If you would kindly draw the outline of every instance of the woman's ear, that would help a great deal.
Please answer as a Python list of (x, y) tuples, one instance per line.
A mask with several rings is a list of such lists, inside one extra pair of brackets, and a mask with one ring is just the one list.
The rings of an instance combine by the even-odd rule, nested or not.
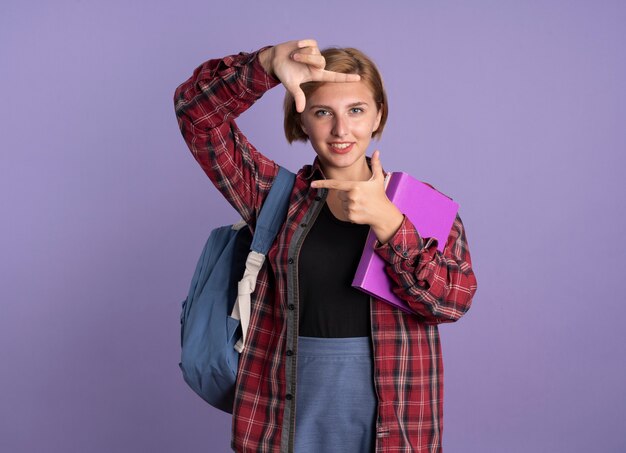
[(298, 122), (298, 124), (304, 134), (308, 137), (309, 134), (308, 133), (306, 126), (302, 123), (301, 118)]
[(376, 120), (373, 127), (372, 134), (374, 134), (377, 130), (380, 124), (382, 117), (382, 110), (383, 109), (379, 108), (377, 114)]
[(378, 109), (378, 113), (376, 115), (376, 121), (374, 121), (374, 124), (372, 128), (372, 137), (375, 135), (378, 130), (378, 126), (380, 126), (380, 120), (381, 120), (383, 116), (383, 112), (382, 109)]

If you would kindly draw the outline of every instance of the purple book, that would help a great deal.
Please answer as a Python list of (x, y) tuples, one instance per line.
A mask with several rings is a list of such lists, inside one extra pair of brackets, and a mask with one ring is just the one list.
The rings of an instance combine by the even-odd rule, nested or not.
[[(424, 183), (403, 172), (392, 172), (386, 190), (387, 197), (411, 220), (422, 238), (434, 237), (438, 239), (438, 250), (443, 251), (458, 210), (459, 205), (451, 199)], [(373, 250), (376, 239), (374, 233), (370, 229), (361, 259), (358, 266), (352, 286), (389, 303), (406, 312), (413, 313), (407, 303), (398, 298), (392, 291), (392, 282), (385, 270), (385, 261)]]

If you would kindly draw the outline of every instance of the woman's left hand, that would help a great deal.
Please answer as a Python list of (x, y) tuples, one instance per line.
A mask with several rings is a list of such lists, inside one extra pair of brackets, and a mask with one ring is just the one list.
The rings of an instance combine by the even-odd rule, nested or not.
[(403, 214), (399, 210), (386, 196), (384, 183), (385, 177), (383, 172), (378, 150), (376, 150), (371, 159), (372, 177), (366, 181), (317, 180), (312, 183), (312, 188), (325, 188), (336, 191), (338, 197), (341, 202), (341, 207), (346, 218), (351, 222), (358, 224), (366, 224), (370, 225), (380, 243), (386, 243), (398, 230), (404, 218)]

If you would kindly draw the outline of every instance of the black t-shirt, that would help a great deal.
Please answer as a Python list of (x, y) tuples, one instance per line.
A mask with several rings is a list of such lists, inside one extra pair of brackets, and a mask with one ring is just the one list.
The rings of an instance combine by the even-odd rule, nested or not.
[(299, 258), (299, 336), (332, 338), (362, 337), (370, 335), (370, 312), (369, 296), (351, 286), (363, 249), (370, 225), (360, 225), (342, 221), (336, 218), (329, 209), (328, 204), (324, 204), (323, 208), (304, 241)]

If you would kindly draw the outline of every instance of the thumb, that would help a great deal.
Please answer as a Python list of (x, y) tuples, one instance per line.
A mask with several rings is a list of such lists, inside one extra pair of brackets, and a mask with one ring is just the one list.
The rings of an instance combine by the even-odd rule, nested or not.
[(380, 153), (377, 149), (373, 154), (371, 160), (372, 180), (384, 179), (384, 175), (380, 158)]
[(293, 97), (297, 113), (301, 113), (303, 111), (306, 105), (306, 99), (305, 95), (300, 86), (298, 82), (292, 81), (286, 82), (286, 80), (283, 84), (285, 88), (289, 93)]
[(298, 113), (302, 113), (304, 111), (306, 104), (306, 98), (304, 93), (300, 87), (299, 86), (293, 90), (292, 93), (295, 102), (296, 110)]

